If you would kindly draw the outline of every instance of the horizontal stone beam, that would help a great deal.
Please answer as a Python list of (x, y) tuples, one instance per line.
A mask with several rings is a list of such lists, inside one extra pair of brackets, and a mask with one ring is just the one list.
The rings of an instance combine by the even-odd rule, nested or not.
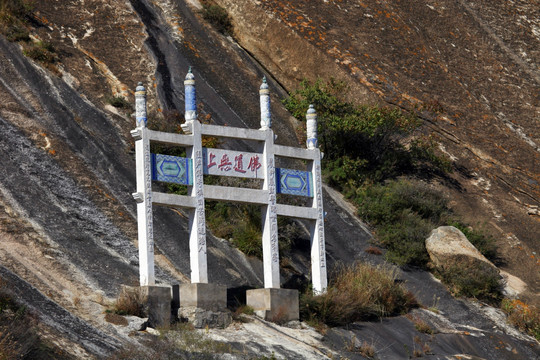
[(201, 129), (202, 135), (221, 137), (262, 141), (266, 139), (265, 131), (262, 131), (253, 129), (232, 127), (228, 127), (213, 125), (203, 124)]
[(162, 132), (150, 130), (146, 129), (150, 141), (154, 141), (162, 143), (177, 145), (184, 146), (193, 146), (193, 136), (171, 133)]
[(152, 192), (152, 203), (158, 205), (172, 207), (196, 208), (196, 198), (189, 196), (180, 195), (172, 194), (168, 194), (157, 192)]
[(314, 160), (321, 156), (320, 155), (319, 151), (310, 150), (306, 149), (279, 145), (274, 145), (274, 155), (279, 156), (292, 158), (301, 159)]
[(296, 218), (313, 220), (317, 219), (318, 212), (316, 208), (296, 206), (281, 204), (277, 204), (276, 210), (278, 215), (281, 216), (293, 217)]
[(263, 205), (268, 205), (268, 190), (262, 190), (243, 188), (238, 188), (210, 185), (204, 185), (204, 195), (205, 199), (210, 200), (237, 202), (251, 203)]

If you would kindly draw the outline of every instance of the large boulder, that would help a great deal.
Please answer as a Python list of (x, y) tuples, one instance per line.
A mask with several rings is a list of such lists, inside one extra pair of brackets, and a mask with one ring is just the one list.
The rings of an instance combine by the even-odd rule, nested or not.
[(472, 297), (494, 303), (500, 300), (503, 294), (504, 282), (501, 277), (498, 268), (488, 260), (474, 247), (460, 230), (451, 226), (443, 226), (432, 231), (429, 237), (426, 241), (426, 247), (432, 262), (435, 271), (455, 295), (460, 296)]
[(497, 268), (474, 247), (460, 230), (452, 226), (442, 226), (433, 230), (426, 241), (426, 247), (433, 265), (437, 268), (446, 268), (458, 262), (464, 261), (468, 258), (470, 262), (477, 262), (486, 267), (491, 268), (498, 272)]

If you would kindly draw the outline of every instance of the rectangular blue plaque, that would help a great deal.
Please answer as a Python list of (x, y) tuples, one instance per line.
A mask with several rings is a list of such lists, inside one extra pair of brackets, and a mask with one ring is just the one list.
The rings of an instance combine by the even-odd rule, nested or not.
[(180, 157), (158, 154), (151, 154), (152, 172), (152, 180), (156, 181), (173, 183), (185, 185), (193, 185), (192, 159)]
[(305, 171), (281, 168), (276, 168), (276, 188), (277, 193), (287, 194), (300, 196), (313, 197), (313, 181), (311, 172)]

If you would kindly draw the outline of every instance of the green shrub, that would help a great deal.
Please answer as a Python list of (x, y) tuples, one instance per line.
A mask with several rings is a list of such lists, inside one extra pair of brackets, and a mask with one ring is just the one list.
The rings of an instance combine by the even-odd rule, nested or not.
[(319, 295), (314, 295), (310, 292), (303, 294), (300, 299), (300, 313), (301, 319), (315, 323), (322, 323), (332, 326), (339, 326), (357, 321), (374, 319), (379, 317), (396, 315), (407, 312), (411, 308), (417, 306), (414, 296), (404, 288), (402, 284), (396, 283), (396, 273), (389, 268), (372, 266), (368, 264), (357, 263), (351, 266), (341, 266), (336, 272), (330, 282), (326, 293)]
[(226, 10), (220, 6), (213, 4), (208, 4), (208, 2), (203, 2), (203, 7), (201, 12), (204, 19), (210, 23), (217, 31), (223, 34), (232, 35), (233, 31), (233, 28), (231, 20)]
[(399, 218), (394, 222), (379, 226), (377, 230), (378, 239), (383, 246), (387, 248), (385, 255), (388, 260), (399, 265), (411, 265), (423, 268), (427, 265), (429, 258), (425, 245), (425, 241), (431, 231), (435, 226), (429, 221), (424, 219), (417, 214), (408, 209), (403, 209), (399, 214)]
[(493, 262), (498, 260), (498, 256), (497, 247), (494, 237), (484, 234), (482, 231), (476, 230), (466, 225), (459, 221), (454, 221), (449, 224), (459, 229), (476, 248), (488, 259)]
[(51, 64), (55, 63), (57, 59), (55, 53), (54, 55), (55, 49), (51, 43), (38, 41), (24, 46), (23, 50), (23, 54), (28, 57), (34, 60), (47, 64)]
[(435, 141), (419, 138), (408, 148), (404, 146), (404, 140), (409, 139), (422, 123), (412, 112), (405, 112), (398, 109), (373, 106), (356, 106), (351, 103), (341, 100), (340, 96), (346, 88), (346, 84), (332, 80), (324, 84), (319, 78), (314, 84), (306, 80), (302, 81), (299, 89), (291, 93), (289, 98), (283, 101), (287, 109), (299, 120), (303, 120), (309, 105), (313, 104), (318, 114), (318, 132), (321, 149), (325, 154), (324, 170), (325, 176), (331, 185), (341, 190), (350, 191), (367, 181), (376, 182), (428, 168), (433, 171), (444, 172), (450, 168), (449, 163), (436, 155), (434, 151)]
[(504, 284), (501, 277), (496, 269), (485, 265), (481, 262), (477, 261), (473, 261), (464, 258), (462, 261), (457, 261), (447, 265), (444, 268), (435, 270), (440, 277), (442, 282), (449, 287), (450, 291), (456, 296), (462, 296), (482, 300), (494, 305), (499, 305), (502, 299)]
[(114, 96), (109, 98), (108, 97), (107, 101), (109, 104), (117, 108), (126, 109), (131, 109), (131, 104), (122, 96)]
[(406, 180), (398, 181), (388, 181), (383, 184), (377, 184), (363, 187), (356, 192), (356, 202), (359, 216), (375, 226), (378, 239), (382, 245), (388, 249), (386, 256), (389, 260), (401, 265), (409, 264), (421, 267), (425, 267), (429, 259), (425, 246), (425, 240), (433, 229), (451, 215), (447, 205), (447, 201), (442, 194), (432, 189), (420, 182), (414, 182)]

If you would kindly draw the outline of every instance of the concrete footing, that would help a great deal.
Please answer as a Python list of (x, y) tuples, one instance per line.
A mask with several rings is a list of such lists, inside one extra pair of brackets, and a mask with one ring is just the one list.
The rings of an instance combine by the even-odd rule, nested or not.
[(202, 328), (206, 327), (213, 328), (226, 328), (232, 321), (232, 316), (230, 312), (227, 308), (227, 288), (221, 285), (204, 283), (192, 283), (188, 284), (181, 284), (179, 290), (180, 307), (178, 311), (178, 317), (181, 319), (186, 319), (197, 328)]
[(180, 307), (194, 307), (206, 310), (216, 311), (225, 310), (227, 307), (227, 287), (222, 285), (203, 283), (190, 283), (188, 284), (181, 284), (179, 289), (180, 295)]
[(299, 318), (299, 297), (298, 290), (290, 289), (267, 288), (261, 289), (248, 290), (246, 293), (246, 303), (254, 309), (256, 315), (266, 320), (276, 322), (286, 322), (300, 319)]
[(142, 286), (140, 289), (145, 312), (148, 316), (148, 326), (155, 328), (161, 326), (168, 326), (171, 321), (171, 288), (168, 286)]

